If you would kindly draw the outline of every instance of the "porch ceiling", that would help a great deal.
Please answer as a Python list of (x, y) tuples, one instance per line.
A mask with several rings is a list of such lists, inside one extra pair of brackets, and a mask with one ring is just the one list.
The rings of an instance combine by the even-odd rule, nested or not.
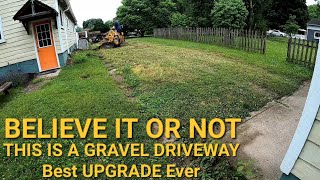
[(38, 0), (28, 0), (23, 6), (15, 15), (13, 18), (15, 20), (19, 20), (24, 26), (29, 35), (30, 34), (29, 29), (29, 22), (32, 21), (44, 18), (46, 18), (50, 17), (54, 19), (56, 24), (57, 24), (57, 20), (58, 12), (54, 9)]

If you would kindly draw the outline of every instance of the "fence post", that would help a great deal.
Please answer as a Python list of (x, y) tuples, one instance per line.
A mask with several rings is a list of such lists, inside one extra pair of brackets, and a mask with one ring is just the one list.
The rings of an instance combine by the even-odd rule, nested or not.
[(313, 60), (312, 68), (314, 68), (316, 63), (318, 54), (316, 53), (318, 53), (319, 43), (319, 42), (314, 43), (316, 44), (315, 51), (314, 62)]
[(199, 28), (197, 26), (196, 31), (196, 42), (199, 42)]
[(295, 57), (295, 62), (299, 64), (299, 56), (300, 50), (301, 40), (299, 37), (298, 44), (297, 49), (298, 47), (297, 52), (297, 53)]
[(302, 43), (302, 49), (300, 58), (299, 63), (300, 61), (299, 65), (301, 63), (302, 65), (304, 60), (303, 59), (303, 58), (305, 46), (305, 41), (303, 38)]
[(291, 55), (290, 57), (291, 52), (292, 42), (292, 37), (290, 37), (288, 41), (288, 45), (287, 56), (287, 61), (290, 62), (291, 62)]
[(267, 34), (263, 33), (263, 37), (264, 45), (263, 50), (263, 54), (267, 53), (266, 52), (267, 45), (266, 40), (266, 35)]
[(306, 51), (305, 55), (304, 66), (307, 67), (308, 67), (307, 63), (308, 59), (309, 47), (309, 42), (307, 39), (306, 43), (307, 41), (306, 47)]
[(309, 58), (309, 68), (313, 68), (311, 67), (313, 66), (312, 59), (314, 48), (314, 43), (312, 40), (311, 45), (311, 50)]

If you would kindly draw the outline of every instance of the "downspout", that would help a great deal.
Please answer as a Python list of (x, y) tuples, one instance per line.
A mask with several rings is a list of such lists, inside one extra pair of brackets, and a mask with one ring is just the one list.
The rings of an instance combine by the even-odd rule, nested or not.
[(70, 4), (68, 2), (68, 8), (62, 12), (64, 13), (68, 11), (69, 11), (70, 7)]
[(61, 17), (59, 17), (63, 15), (59, 13), (61, 12), (61, 10), (60, 12), (58, 0), (55, 1), (56, 10), (59, 12), (58, 25), (57, 24), (59, 37), (60, 43), (60, 53), (62, 53), (66, 50), (64, 50), (64, 45), (62, 36), (61, 27)]
[[(70, 49), (68, 39), (68, 30), (69, 22), (67, 22), (68, 25), (65, 29), (66, 39), (67, 45), (68, 55), (70, 53)], [(63, 11), (63, 14), (66, 14), (64, 13), (70, 10), (70, 6), (69, 2), (66, 1), (68, 5), (67, 9)]]

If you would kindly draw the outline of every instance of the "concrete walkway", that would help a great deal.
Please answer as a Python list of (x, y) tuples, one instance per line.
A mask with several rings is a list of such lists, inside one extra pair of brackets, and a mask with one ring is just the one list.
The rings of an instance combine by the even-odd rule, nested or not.
[(270, 103), (264, 108), (261, 111), (254, 113), (254, 115), (244, 123), (239, 126), (237, 134), (238, 134), (236, 141), (240, 143), (240, 147), (237, 160), (252, 160), (258, 175), (257, 179), (266, 179), (268, 180), (277, 179), (281, 176), (280, 165), (283, 159), (294, 134), (304, 107), (310, 84), (307, 83), (299, 89), (296, 93), (277, 102)]

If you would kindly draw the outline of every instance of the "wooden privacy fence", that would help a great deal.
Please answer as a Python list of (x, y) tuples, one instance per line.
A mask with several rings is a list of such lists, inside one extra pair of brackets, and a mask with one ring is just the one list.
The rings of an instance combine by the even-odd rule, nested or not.
[(299, 39), (293, 38), (289, 38), (287, 54), (287, 61), (292, 63), (302, 65), (309, 68), (314, 68), (316, 60), (317, 55), (318, 43), (316, 42)]
[(158, 28), (154, 30), (154, 37), (181, 40), (191, 41), (212, 44), (216, 44), (235, 48), (240, 49), (251, 52), (257, 52), (265, 54), (266, 50), (266, 37), (265, 33), (259, 31), (247, 30), (226, 29), (222, 28)]

